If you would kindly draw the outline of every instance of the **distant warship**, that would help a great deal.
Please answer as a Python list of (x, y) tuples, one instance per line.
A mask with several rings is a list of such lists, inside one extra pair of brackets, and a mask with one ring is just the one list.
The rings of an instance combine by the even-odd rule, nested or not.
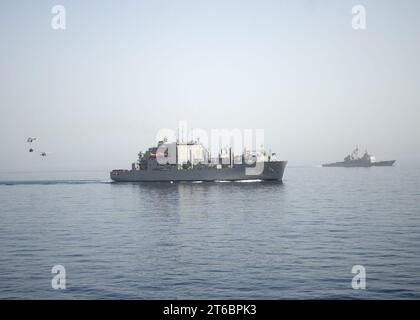
[(321, 165), (324, 167), (361, 167), (384, 166), (392, 166), (396, 160), (383, 161), (377, 162), (374, 156), (370, 154), (366, 150), (363, 156), (361, 157), (358, 156), (359, 149), (357, 146), (356, 149), (349, 155), (345, 157), (343, 162), (338, 162), (326, 164)]
[(145, 152), (140, 152), (138, 160), (132, 164), (131, 170), (119, 169), (110, 171), (110, 176), (113, 181), (122, 182), (165, 181), (210, 181), (225, 180), (229, 181), (242, 180), (282, 180), (287, 161), (278, 161), (275, 153), (268, 154), (263, 150), (256, 152), (245, 151), (240, 155), (235, 155), (231, 148), (222, 150), (213, 158), (210, 153), (202, 144), (197, 141), (184, 142), (176, 141), (169, 144), (165, 138), (163, 141), (159, 141), (157, 147), (151, 147)]

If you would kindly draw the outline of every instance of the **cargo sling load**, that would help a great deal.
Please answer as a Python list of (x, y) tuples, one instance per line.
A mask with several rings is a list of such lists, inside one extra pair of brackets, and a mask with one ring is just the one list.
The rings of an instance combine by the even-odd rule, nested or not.
[(392, 166), (397, 161), (395, 160), (383, 161), (377, 162), (374, 156), (370, 154), (366, 150), (363, 156), (359, 158), (359, 148), (357, 147), (352, 153), (345, 157), (343, 162), (338, 162), (326, 164), (321, 165), (324, 167), (362, 167), (383, 166)]
[(214, 158), (210, 153), (202, 144), (197, 141), (183, 142), (178, 141), (169, 143), (165, 140), (159, 141), (157, 146), (149, 148), (146, 152), (140, 152), (138, 155), (138, 161), (132, 164), (131, 170), (117, 169), (111, 171), (110, 176), (113, 181), (121, 182), (186, 181), (216, 181), (221, 180), (225, 181), (246, 180), (282, 180), (287, 161), (278, 161), (275, 153), (268, 154), (264, 151), (255, 152), (245, 151), (240, 155), (235, 155), (230, 147), (222, 150)]

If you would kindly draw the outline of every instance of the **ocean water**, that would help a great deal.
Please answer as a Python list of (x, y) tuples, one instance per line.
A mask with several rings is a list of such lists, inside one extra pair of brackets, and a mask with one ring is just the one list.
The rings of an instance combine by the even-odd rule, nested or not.
[[(38, 181), (33, 180), (35, 175), (1, 174), (0, 187), (0, 299), (48, 299), (255, 299), (381, 299), (420, 298), (420, 167), (397, 166), (390, 168), (351, 168), (287, 167), (283, 183), (263, 182), (169, 183), (118, 184), (109, 182), (107, 172), (82, 173), (66, 172), (57, 181), (56, 174), (37, 174)], [(51, 286), (53, 265), (64, 265), (66, 272), (66, 290), (54, 290)], [(366, 290), (353, 290), (351, 283), (354, 275), (351, 271), (354, 265), (363, 265), (366, 271)]]

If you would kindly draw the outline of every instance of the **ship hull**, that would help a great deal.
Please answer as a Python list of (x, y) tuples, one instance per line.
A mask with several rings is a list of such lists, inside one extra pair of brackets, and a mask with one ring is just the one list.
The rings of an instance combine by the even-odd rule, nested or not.
[(272, 162), (264, 162), (264, 167), (261, 173), (255, 174), (249, 166), (243, 165), (235, 165), (231, 168), (224, 168), (218, 169), (214, 167), (201, 167), (179, 170), (175, 167), (163, 168), (156, 170), (126, 170), (112, 171), (110, 174), (111, 179), (116, 182), (150, 182), (181, 181), (216, 181), (221, 180), (225, 181), (248, 180), (282, 180), (287, 161), (274, 161)]
[(375, 166), (393, 166), (396, 161), (397, 160), (389, 160), (391, 161), (386, 161), (376, 162), (371, 165)]

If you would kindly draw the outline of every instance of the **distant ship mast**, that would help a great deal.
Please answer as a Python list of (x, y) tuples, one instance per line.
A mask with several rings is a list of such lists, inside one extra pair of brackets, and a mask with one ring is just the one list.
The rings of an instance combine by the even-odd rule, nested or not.
[(351, 159), (358, 159), (359, 157), (359, 149), (358, 145), (356, 145), (356, 149), (352, 152), (351, 157)]

